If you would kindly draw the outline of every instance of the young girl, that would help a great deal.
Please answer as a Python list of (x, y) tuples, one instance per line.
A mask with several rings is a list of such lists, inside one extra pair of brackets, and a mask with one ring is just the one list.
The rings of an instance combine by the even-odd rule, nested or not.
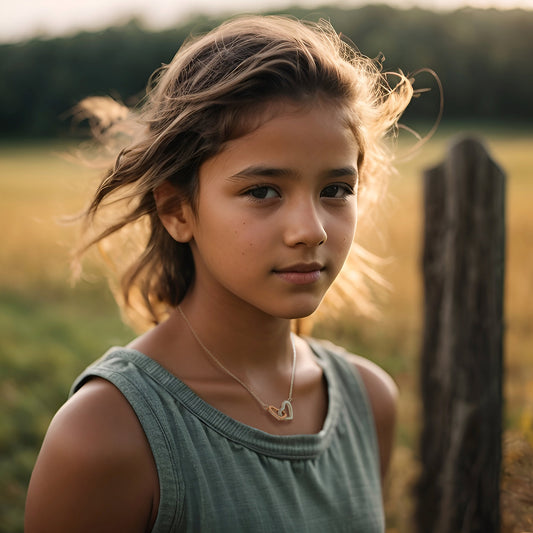
[[(392, 90), (377, 66), (344, 44), (327, 23), (310, 24), (280, 17), (243, 17), (228, 22), (208, 34), (185, 44), (170, 64), (160, 70), (137, 122), (140, 126), (99, 187), (85, 216), (89, 227), (101, 219), (103, 226), (90, 236), (87, 247), (107, 242), (108, 238), (130, 228), (130, 243), (110, 250), (127, 264), (121, 279), (123, 307), (152, 322), (153, 327), (125, 348), (113, 348), (75, 381), (70, 398), (53, 419), (33, 473), (27, 499), (26, 532), (316, 532), (383, 532), (384, 526), (381, 483), (388, 466), (394, 429), (396, 389), (390, 377), (373, 364), (331, 345), (291, 334), (291, 323), (314, 313), (351, 252), (357, 219), (357, 198), (369, 197), (389, 163), (383, 141), (412, 97), (411, 83), (402, 76)], [(130, 262), (131, 243), (144, 238), (142, 252)]]

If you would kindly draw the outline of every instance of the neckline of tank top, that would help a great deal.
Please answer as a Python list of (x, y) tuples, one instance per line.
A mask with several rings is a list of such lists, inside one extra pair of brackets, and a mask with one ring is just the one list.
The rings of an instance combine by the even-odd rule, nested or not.
[(236, 445), (241, 445), (262, 454), (285, 459), (303, 459), (314, 458), (327, 449), (338, 428), (338, 422), (342, 406), (337, 377), (331, 366), (330, 357), (324, 349), (306, 340), (323, 370), (327, 386), (328, 398), (328, 407), (323, 427), (318, 433), (310, 434), (279, 435), (268, 433), (234, 419), (207, 403), (182, 381), (157, 362), (138, 350), (122, 347), (111, 348), (104, 357), (108, 358), (126, 353), (126, 358), (140, 368), (168, 392), (187, 410), (203, 423)]

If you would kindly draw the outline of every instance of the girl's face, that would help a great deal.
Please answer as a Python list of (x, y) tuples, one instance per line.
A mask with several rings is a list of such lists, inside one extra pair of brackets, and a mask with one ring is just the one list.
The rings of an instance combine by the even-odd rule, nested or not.
[(318, 101), (305, 107), (287, 103), (278, 105), (266, 121), (251, 133), (226, 143), (222, 151), (200, 166), (196, 216), (189, 216), (191, 238), (190, 242), (196, 270), (192, 291), (204, 291), (207, 298), (225, 305), (229, 309), (236, 305), (280, 318), (298, 318), (307, 316), (315, 310), (342, 267), (353, 241), (357, 217), (356, 204), (358, 147), (341, 108)]

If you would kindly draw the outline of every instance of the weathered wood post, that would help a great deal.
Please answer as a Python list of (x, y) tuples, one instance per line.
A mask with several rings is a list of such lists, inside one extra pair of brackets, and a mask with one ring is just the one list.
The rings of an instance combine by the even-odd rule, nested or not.
[(503, 301), (505, 226), (504, 215), (505, 193), (505, 174), (493, 161), (481, 143), (474, 138), (462, 138), (453, 143), (443, 163), (424, 172), (425, 223), (423, 261), (425, 325), (421, 361), (421, 392), (423, 404), (423, 425), (420, 447), (422, 471), (415, 489), (416, 499), (415, 524), (419, 533), (494, 533), (499, 531), (500, 521), (499, 499), (501, 456), (503, 344)]

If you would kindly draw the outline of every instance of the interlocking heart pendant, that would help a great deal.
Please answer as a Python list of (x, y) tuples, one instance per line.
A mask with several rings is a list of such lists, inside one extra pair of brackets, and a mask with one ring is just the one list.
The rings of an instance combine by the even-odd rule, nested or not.
[(293, 419), (293, 410), (291, 402), (289, 400), (285, 400), (281, 405), (279, 409), (271, 404), (268, 408), (268, 412), (275, 418), (280, 421), (283, 420), (288, 421)]

